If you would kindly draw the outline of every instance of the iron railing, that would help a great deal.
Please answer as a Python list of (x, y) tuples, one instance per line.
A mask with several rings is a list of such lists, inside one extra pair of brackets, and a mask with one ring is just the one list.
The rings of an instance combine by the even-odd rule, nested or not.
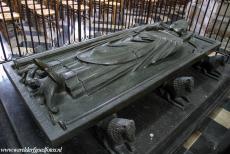
[(152, 23), (160, 21), (168, 23), (181, 19), (186, 19), (189, 23), (189, 30), (199, 34), (205, 36), (220, 40), (222, 43), (221, 47), (219, 51), (228, 54), (229, 49), (230, 25), (230, 9), (228, 0), (156, 0), (0, 0), (0, 54), (1, 62), (9, 61), (15, 58), (31, 54), (48, 50), (69, 44), (82, 41), (117, 31), (130, 28), (139, 25)]

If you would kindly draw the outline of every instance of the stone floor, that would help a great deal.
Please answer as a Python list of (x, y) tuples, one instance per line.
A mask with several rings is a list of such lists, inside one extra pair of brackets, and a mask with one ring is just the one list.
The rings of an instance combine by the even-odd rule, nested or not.
[(200, 128), (195, 131), (194, 132), (185, 142), (179, 149), (175, 154), (200, 154), (221, 153), (229, 153), (230, 151), (229, 138), (230, 140), (230, 100), (228, 99), (227, 99), (222, 106), (215, 109), (205, 120)]

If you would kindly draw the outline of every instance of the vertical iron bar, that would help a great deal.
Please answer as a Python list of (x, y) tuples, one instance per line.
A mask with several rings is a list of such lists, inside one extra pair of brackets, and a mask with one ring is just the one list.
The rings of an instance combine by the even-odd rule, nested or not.
[(168, 2), (167, 0), (166, 2), (164, 2), (165, 7), (164, 8), (163, 19), (163, 23), (165, 20), (166, 10), (168, 10), (167, 3), (168, 5), (167, 1)]
[(78, 0), (78, 6), (77, 4), (78, 8), (78, 35), (79, 41), (80, 43), (82, 39), (81, 38), (81, 2), (82, 1)]
[[(162, 20), (164, 23), (166, 9), (166, 4), (167, 0), (166, 2), (163, 0), (162, 0), (161, 5), (160, 12), (160, 17), (162, 13), (163, 13), (163, 19), (161, 20), (161, 16), (160, 18), (161, 22)], [(164, 13), (162, 10), (164, 7)]]
[(159, 13), (158, 9), (160, 6), (161, 0), (155, 0), (156, 2), (156, 4), (154, 16), (154, 22), (156, 22), (158, 14), (160, 14), (160, 11)]
[(176, 22), (177, 21), (180, 14), (181, 7), (182, 5), (182, 1), (179, 1), (179, 3), (178, 7), (179, 5), (177, 14), (176, 18)]
[[(125, 28), (129, 27), (128, 28), (130, 27), (131, 19), (132, 5), (132, 0), (127, 1), (129, 2), (128, 7), (129, 5), (129, 9), (130, 10), (126, 9), (126, 19), (127, 21), (128, 13), (129, 13), (129, 18), (128, 25), (127, 27), (127, 22), (125, 22)], [(128, 11), (129, 11), (130, 12), (128, 12)]]
[[(39, 31), (37, 23), (38, 22), (37, 15), (33, 16), (35, 17), (35, 26), (37, 33), (38, 40), (39, 46), (41, 42), (40, 41)], [(33, 5), (34, 11), (32, 12), (36, 13), (36, 9), (34, 0), (33, 1)]]
[(146, 18), (146, 24), (148, 24), (149, 20), (150, 12), (151, 4), (152, 0), (149, 0), (147, 13)]
[(144, 8), (145, 4), (145, 0), (143, 0), (140, 2), (138, 16), (139, 16), (138, 21), (138, 23), (142, 23), (143, 19)]
[[(9, 1), (9, 5), (11, 17), (13, 21), (12, 25), (13, 23), (13, 27), (16, 40), (16, 42), (19, 54), (20, 58), (22, 55), (21, 50), (19, 45), (19, 41), (16, 28), (15, 21), (13, 14), (12, 5), (11, 6), (11, 1)], [(4, 12), (3, 13), (4, 15)]]
[(198, 0), (196, 0), (196, 1), (193, 14), (191, 20), (191, 22), (189, 26), (189, 30), (190, 30), (193, 23), (194, 18), (196, 13), (196, 9), (198, 4)]
[(142, 15), (143, 23), (146, 24), (147, 15), (149, 7), (149, 5), (148, 5), (150, 1), (151, 0), (146, 1), (144, 0), (144, 4), (143, 11)]
[(146, 4), (145, 0), (141, 1), (144, 3), (141, 3), (140, 10), (140, 14), (139, 12), (140, 15), (140, 19), (142, 25), (144, 20), (143, 18), (145, 17), (145, 6), (146, 6), (145, 2)]
[(43, 3), (43, 0), (41, 0), (40, 4), (41, 6), (41, 10), (42, 18), (43, 26), (44, 34), (45, 42), (46, 50), (48, 50), (47, 39), (47, 35), (46, 37), (47, 32), (46, 31), (46, 27), (44, 18), (43, 5), (42, 7)]
[(188, 13), (186, 17), (186, 19), (188, 19), (191, 9), (192, 4), (192, 0), (190, 0), (190, 4), (188, 9)]
[(135, 24), (138, 23), (139, 25), (139, 15), (140, 9), (139, 11), (140, 4), (138, 0), (137, 3), (136, 8), (137, 6), (136, 10), (135, 17)]
[(155, 15), (154, 10), (154, 6), (156, 10), (157, 5), (156, 7), (156, 0), (154, 0), (153, 3), (152, 7), (152, 11), (151, 14), (152, 14), (150, 22), (151, 23), (153, 21), (155, 20), (153, 19)]
[[(195, 32), (197, 24), (199, 20), (200, 14), (203, 6), (204, 0), (202, 0), (202, 1), (199, 12), (197, 18), (195, 26), (193, 32)], [(201, 26), (200, 29), (202, 28)]]
[(147, 7), (146, 2), (146, 0), (144, 0), (141, 8), (141, 23), (144, 24), (145, 24), (146, 10), (146, 5)]
[(5, 52), (4, 44), (3, 43), (1, 33), (0, 36), (0, 43), (1, 45), (4, 58), (5, 61), (7, 61), (6, 50)]
[(171, 16), (171, 24), (173, 22), (175, 11), (177, 3), (177, 0), (174, 1), (174, 0), (173, 1), (173, 3), (176, 3), (172, 5), (174, 6), (173, 11), (173, 12)]
[[(121, 29), (124, 29), (124, 19), (125, 19), (125, 17), (128, 17), (126, 16), (127, 14), (125, 14), (125, 9), (127, 4), (127, 1), (124, 0), (121, 1), (123, 4), (122, 4), (123, 7), (122, 7), (122, 14), (121, 14), (121, 26), (123, 27)], [(128, 21), (127, 18), (126, 18), (126, 22), (125, 23), (127, 23)], [(126, 10), (127, 11), (127, 9)], [(120, 17), (119, 18), (120, 18)], [(119, 20), (120, 20), (120, 19)]]
[(171, 16), (172, 3), (170, 1), (169, 6), (170, 4), (169, 9), (169, 11), (167, 17), (167, 24), (169, 20), (169, 16)]
[(209, 0), (207, 6), (206, 4), (206, 8), (205, 11), (204, 16), (201, 23), (201, 27), (198, 34), (202, 33), (201, 32), (201, 28), (202, 30), (203, 24), (207, 13), (208, 7), (209, 9), (210, 1), (212, 0)]
[[(9, 34), (8, 29), (5, 18), (5, 14), (3, 13), (2, 13), (3, 19), (4, 27), (6, 31), (7, 39), (8, 39), (11, 52), (12, 55), (13, 53), (12, 44), (11, 43)], [(3, 10), (2, 1), (0, 1), (1, 12), (4, 12)]]
[(221, 38), (221, 42), (223, 42), (224, 37), (227, 31), (230, 24), (230, 19), (229, 19), (224, 31), (223, 37)]
[(71, 43), (70, 32), (70, 24), (69, 11), (69, 6), (70, 8), (68, 1), (70, 0), (66, 0), (67, 6), (67, 28), (68, 34), (67, 32), (68, 36), (68, 40), (69, 44)]
[[(226, 11), (225, 9), (224, 16), (222, 18), (220, 25), (218, 29), (218, 31), (216, 35), (215, 39), (217, 39), (219, 33), (223, 23), (224, 19), (226, 16), (226, 14), (229, 8), (229, 2), (227, 5)], [(224, 36), (223, 35), (223, 37), (224, 37)]]
[(131, 4), (131, 8), (130, 12), (131, 10), (130, 15), (130, 19), (132, 16), (131, 25), (130, 24), (128, 28), (132, 26), (133, 24), (134, 15), (135, 9), (135, 5), (136, 3), (135, 2), (137, 1), (133, 0)]
[(66, 22), (67, 26), (67, 44), (70, 44), (71, 42), (71, 28), (72, 28), (70, 24), (71, 24), (71, 23), (70, 19), (71, 21), (70, 16), (72, 10), (71, 7), (71, 3), (70, 5), (69, 0), (66, 0), (66, 13), (67, 17), (66, 15), (67, 23)]
[(32, 47), (33, 49), (33, 53), (35, 53), (35, 49), (33, 37), (32, 32), (31, 25), (31, 21), (30, 16), (31, 18), (30, 13), (28, 9), (28, 4), (26, 0), (25, 1), (25, 5), (27, 5), (25, 7), (26, 11), (25, 9), (26, 13), (26, 14), (28, 22), (30, 34)]
[[(125, 1), (125, 5), (124, 9), (125, 7), (124, 12), (125, 10), (125, 18), (123, 18), (123, 22), (122, 20), (125, 30), (128, 26), (129, 27), (131, 19), (130, 21), (131, 4), (132, 0), (128, 0), (128, 1), (123, 0)], [(129, 17), (128, 15), (129, 13)]]
[[(160, 4), (159, 8), (160, 7), (159, 17), (161, 22), (161, 17), (163, 4), (163, 0), (161, 0), (159, 4)], [(158, 21), (159, 21), (159, 20), (158, 19)]]
[(92, 6), (94, 6), (92, 0), (89, 0), (89, 39), (91, 39), (91, 16), (92, 10)]
[[(19, 19), (22, 30), (25, 43), (26, 51), (26, 53), (28, 53), (27, 40), (24, 28), (21, 16), (20, 15), (20, 19)], [(18, 7), (19, 5), (18, 0), (16, 1), (17, 5)], [(20, 10), (19, 14), (21, 15), (21, 9), (18, 10)]]
[(143, 10), (142, 15), (142, 20), (145, 25), (146, 22), (147, 12), (149, 7), (148, 6), (150, 0), (147, 1), (145, 0), (144, 1), (143, 9), (142, 12)]
[[(84, 39), (86, 39), (86, 18), (87, 20), (86, 15), (86, 2), (85, 1), (87, 0), (83, 0), (84, 9), (83, 13), (84, 25)], [(81, 11), (80, 10), (80, 12), (81, 12)]]
[(135, 17), (135, 13), (136, 5), (136, 0), (134, 0), (134, 3), (132, 4), (134, 4), (132, 8), (133, 10), (132, 17), (132, 21), (131, 26), (133, 26), (134, 21)]
[(59, 19), (58, 15), (60, 15), (60, 11), (59, 13), (60, 9), (59, 10), (60, 5), (60, 1), (56, 2), (58, 3), (54, 3), (55, 7), (54, 6), (55, 12), (55, 18), (56, 32), (57, 42), (58, 48), (60, 46), (59, 41)]
[(103, 22), (102, 20), (103, 23), (102, 28), (103, 35), (105, 30), (104, 31), (105, 26), (104, 28), (105, 20), (105, 15), (104, 10), (105, 12), (104, 8), (105, 10), (105, 0), (103, 0), (102, 10), (103, 12), (102, 11), (103, 15), (103, 20), (102, 18)]
[(182, 19), (184, 19), (185, 11), (187, 5), (186, 4), (187, 1), (185, 1), (182, 13)]
[(221, 9), (224, 1), (221, 1), (221, 5), (220, 6), (217, 14), (215, 20), (210, 34), (209, 36), (210, 38), (212, 34), (216, 23), (218, 17)]
[(107, 24), (106, 28), (107, 26), (106, 30), (106, 34), (108, 34), (109, 24), (109, 8), (110, 10), (109, 5), (110, 0), (108, 0), (107, 7), (106, 6), (107, 12)]
[(116, 0), (115, 9), (115, 19), (114, 32), (116, 31), (117, 19), (117, 8), (118, 0)]
[(48, 23), (50, 28), (51, 42), (53, 48), (54, 45), (53, 41), (52, 28), (52, 24), (50, 10), (50, 0), (48, 0), (48, 4), (47, 2), (48, 8)]
[(94, 27), (93, 26), (94, 35), (94, 39), (96, 34), (95, 31), (95, 24), (96, 20), (95, 22), (96, 16), (96, 4), (95, 0), (93, 0), (94, 2), (93, 1), (94, 9), (94, 23), (93, 21)]
[(99, 29), (96, 31), (100, 32), (100, 27), (101, 13), (101, 0), (99, 0), (99, 4), (98, 2), (99, 6), (99, 9), (98, 14), (99, 12), (98, 19), (98, 25), (97, 29)]
[(216, 5), (217, 0), (216, 2), (215, 0), (213, 7), (211, 11), (211, 13), (209, 17), (208, 23), (205, 30), (204, 36), (206, 36), (207, 28), (208, 30), (209, 25), (213, 12)]
[(136, 24), (138, 15), (139, 6), (139, 2), (138, 0), (135, 6), (134, 6), (136, 10), (135, 11), (135, 19), (134, 22), (135, 20), (134, 26)]
[(141, 14), (142, 9), (141, 11), (142, 3), (143, 1), (139, 2), (138, 1), (137, 9), (137, 13), (138, 15), (137, 20), (138, 26), (140, 24)]
[[(118, 32), (120, 29), (120, 25), (122, 26), (121, 30), (123, 28), (121, 20), (121, 14), (123, 19), (124, 15), (124, 11), (123, 13), (124, 4), (124, 1), (120, 0), (119, 0), (120, 4), (119, 10), (118, 13), (119, 11), (118, 22)], [(123, 8), (120, 7), (123, 6)]]
[(63, 44), (65, 44), (65, 32), (64, 25), (64, 21), (65, 17), (64, 19), (65, 14), (64, 11), (63, 0), (60, 0), (61, 10), (62, 20), (62, 24), (61, 22), (62, 26), (62, 29), (63, 33), (62, 31), (63, 36), (62, 34)]
[(75, 28), (75, 10), (76, 12), (75, 7), (75, 1), (72, 1), (72, 8), (73, 6), (72, 11), (72, 25), (73, 29), (72, 27), (73, 31), (72, 29), (74, 37), (74, 43), (76, 41)]
[[(113, 16), (114, 11), (113, 13), (114, 9), (113, 11), (114, 7), (113, 9), (114, 5), (114, 0), (112, 0), (112, 5), (111, 18), (111, 24), (110, 22), (111, 26), (110, 33), (112, 31), (113, 27), (113, 19), (114, 21)], [(109, 6), (110, 8), (110, 5)]]

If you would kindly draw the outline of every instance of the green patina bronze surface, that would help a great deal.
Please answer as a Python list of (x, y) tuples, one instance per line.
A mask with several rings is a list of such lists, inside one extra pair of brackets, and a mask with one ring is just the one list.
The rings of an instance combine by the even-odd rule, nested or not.
[(42, 53), (16, 60), (13, 63), (9, 63), (4, 66), (10, 77), (22, 96), (37, 121), (48, 137), (54, 144), (58, 144), (70, 138), (83, 129), (93, 125), (100, 120), (108, 115), (117, 111), (131, 102), (138, 96), (155, 88), (168, 77), (185, 66), (193, 63), (204, 55), (210, 50), (218, 46), (219, 42), (194, 35), (186, 30), (188, 24), (184, 21), (179, 21), (169, 26), (162, 23), (158, 23), (139, 27), (110, 35), (101, 37), (81, 43), (52, 51), (46, 53)]

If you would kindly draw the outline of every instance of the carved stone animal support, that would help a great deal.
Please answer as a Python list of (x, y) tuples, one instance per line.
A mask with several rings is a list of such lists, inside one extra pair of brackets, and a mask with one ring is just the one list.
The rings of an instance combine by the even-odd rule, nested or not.
[(111, 153), (133, 153), (135, 149), (132, 144), (135, 140), (135, 130), (136, 130), (135, 126), (135, 122), (132, 120), (122, 118), (118, 118), (113, 116), (114, 117), (110, 117), (102, 121), (102, 122), (98, 124), (98, 129), (97, 133), (99, 133), (99, 136), (101, 140), (102, 140), (104, 145), (110, 152)]
[(225, 64), (225, 58), (227, 58), (223, 55), (215, 55), (217, 56), (208, 57), (208, 56), (205, 58), (200, 62), (195, 65), (195, 69), (196, 68), (201, 71), (201, 72), (209, 77), (214, 79), (217, 80), (221, 77), (221, 73), (218, 70), (218, 69), (220, 66), (224, 66)]
[(173, 104), (182, 109), (184, 109), (185, 105), (185, 103), (189, 103), (190, 102), (186, 95), (191, 92), (194, 88), (194, 78), (189, 76), (184, 76), (182, 77), (178, 77), (173, 80), (166, 83), (160, 88), (160, 92), (161, 96), (167, 100), (169, 102)]
[(127, 142), (127, 143), (132, 142), (135, 140), (135, 122), (132, 120), (125, 119), (121, 118), (113, 118), (109, 123), (107, 129), (107, 133), (110, 138), (114, 143), (114, 144), (119, 145), (123, 144)]

